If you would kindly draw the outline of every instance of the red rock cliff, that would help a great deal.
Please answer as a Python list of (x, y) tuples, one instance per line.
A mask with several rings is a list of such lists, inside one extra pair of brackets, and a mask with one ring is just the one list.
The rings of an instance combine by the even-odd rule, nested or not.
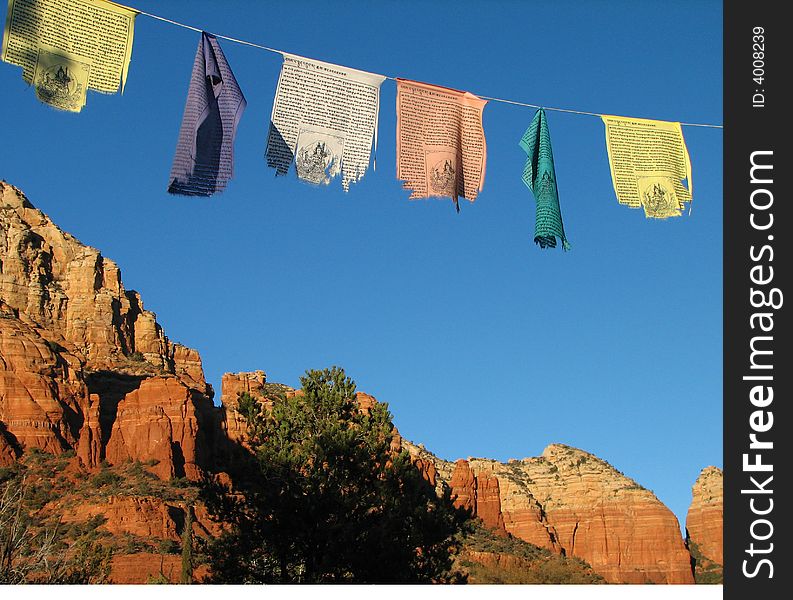
[(687, 540), (697, 561), (697, 568), (700, 572), (709, 570), (721, 574), (723, 562), (723, 472), (716, 467), (711, 466), (702, 470), (692, 489), (692, 502), (688, 511), (686, 521)]
[(484, 459), (460, 460), (453, 464), (438, 459), (422, 449), (406, 443), (411, 453), (424, 461), (434, 460), (439, 476), (449, 485), (458, 505), (469, 509), (488, 526), (501, 529), (521, 539), (556, 552), (583, 559), (608, 581), (614, 583), (694, 583), (689, 555), (681, 535), (677, 519), (654, 495), (617, 471), (607, 463), (586, 452), (559, 444), (548, 446), (540, 457), (510, 461), (506, 464)]
[(268, 407), (272, 401), (267, 397), (266, 384), (266, 373), (262, 370), (251, 372), (227, 373), (222, 376), (221, 402), (224, 410), (224, 427), (226, 434), (232, 442), (243, 443), (246, 432), (246, 425), (244, 420), (238, 413), (236, 409), (238, 397), (242, 393), (247, 393)]
[(201, 447), (202, 427), (210, 438), (213, 419), (212, 390), (205, 382), (199, 353), (169, 341), (152, 312), (145, 310), (138, 293), (124, 289), (117, 264), (60, 230), (47, 216), (33, 206), (18, 189), (0, 181), (0, 461), (6, 462), (28, 447), (56, 454), (75, 449), (86, 467), (96, 467), (103, 459), (111, 463), (126, 460), (159, 461), (156, 471), (163, 477), (184, 475), (195, 479), (212, 458)]
[[(54, 455), (74, 449), (83, 468), (94, 469), (103, 461), (118, 465), (128, 460), (144, 462), (162, 479), (184, 476), (195, 480), (208, 470), (222, 468), (243, 446), (245, 426), (234, 409), (238, 393), (247, 392), (267, 405), (274, 390), (262, 371), (224, 375), (221, 409), (212, 406), (212, 390), (205, 382), (199, 352), (171, 342), (137, 293), (124, 288), (117, 265), (58, 228), (46, 215), (34, 208), (18, 189), (0, 182), (0, 466), (12, 463), (25, 449), (38, 448)], [(560, 445), (549, 446), (540, 457), (502, 463), (477, 458), (450, 464), (407, 442), (395, 431), (393, 449), (408, 448), (422, 474), (439, 489), (450, 486), (457, 503), (482, 519), (486, 525), (560, 554), (580, 557), (611, 582), (693, 583), (688, 554), (674, 516), (655, 496), (589, 453)], [(173, 540), (172, 509), (160, 503), (118, 499), (84, 509), (108, 516), (108, 528)], [(713, 560), (720, 559), (720, 532), (716, 538), (717, 509), (705, 480), (695, 486), (695, 500), (688, 518), (689, 536)], [(151, 560), (143, 555), (124, 573), (124, 556), (113, 563), (119, 581), (136, 581), (134, 573), (151, 571)], [(357, 399), (362, 411), (373, 409), (377, 400), (360, 392)], [(281, 391), (300, 393), (282, 385)]]

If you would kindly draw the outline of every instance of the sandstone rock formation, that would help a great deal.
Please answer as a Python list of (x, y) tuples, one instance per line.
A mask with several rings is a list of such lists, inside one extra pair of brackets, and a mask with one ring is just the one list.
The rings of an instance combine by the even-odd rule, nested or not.
[(487, 527), (502, 531), (506, 531), (504, 520), (501, 508), (498, 479), (485, 474), (475, 475), (468, 461), (458, 460), (452, 473), (449, 483), (453, 500), (455, 506), (465, 509), (479, 517)]
[(64, 523), (81, 522), (100, 515), (106, 519), (101, 528), (115, 535), (127, 534), (135, 536), (179, 541), (177, 530), (177, 519), (181, 519), (182, 508), (170, 506), (156, 498), (144, 497), (116, 497), (110, 496), (105, 503), (83, 503), (63, 513), (62, 519)]
[[(549, 561), (545, 564), (536, 560), (531, 560), (509, 553), (487, 552), (463, 549), (458, 559), (462, 564), (475, 563), (476, 569), (468, 568), (468, 583), (475, 584), (481, 583), (486, 584), (498, 583), (511, 584), (528, 584), (559, 583), (584, 584), (603, 583), (603, 579), (597, 580), (597, 574), (588, 571), (586, 565), (580, 565), (577, 570), (570, 566), (560, 568)], [(562, 562), (564, 559), (557, 557)], [(563, 570), (569, 572), (559, 572)]]
[[(224, 375), (220, 407), (214, 407), (198, 352), (170, 341), (152, 312), (144, 309), (140, 295), (124, 287), (116, 264), (60, 229), (16, 188), (0, 181), (0, 466), (11, 464), (27, 450), (36, 448), (55, 455), (74, 450), (79, 469), (96, 470), (104, 463), (122, 465), (137, 460), (163, 480), (180, 477), (196, 480), (209, 471), (217, 474), (244, 455), (245, 424), (235, 409), (239, 392), (247, 392), (268, 407), (276, 393), (297, 394), (301, 391), (268, 383), (264, 371)], [(406, 441), (394, 430), (392, 450), (409, 449), (414, 465), (438, 491), (449, 487), (457, 505), (477, 516), (505, 540), (511, 535), (562, 556), (581, 557), (610, 582), (693, 583), (690, 558), (674, 516), (654, 495), (591, 454), (562, 445), (550, 445), (541, 456), (502, 463), (478, 458), (449, 463)], [(156, 498), (119, 497), (100, 502), (89, 502), (67, 514), (77, 522), (101, 514), (107, 519), (105, 529), (111, 533), (174, 541), (179, 529), (179, 507)], [(715, 475), (706, 470), (697, 482), (688, 521), (689, 541), (712, 561), (721, 562), (721, 495), (716, 502)], [(114, 558), (113, 577), (116, 582), (141, 582), (177, 564), (148, 551)], [(474, 558), (501, 570), (518, 569), (522, 563), (502, 554), (482, 551)], [(375, 397), (359, 392), (356, 398), (361, 411), (371, 411), (377, 404)], [(210, 526), (196, 506), (196, 525), (210, 534)]]
[(221, 402), (224, 410), (224, 429), (227, 436), (232, 442), (243, 443), (246, 432), (246, 423), (236, 410), (236, 405), (240, 393), (247, 393), (268, 407), (271, 403), (266, 390), (266, 373), (260, 370), (252, 372), (227, 373), (222, 376)]
[[(105, 457), (111, 464), (118, 464), (128, 460), (139, 461), (157, 460), (156, 471), (162, 478), (185, 477), (195, 480), (202, 476), (201, 464), (207, 464), (209, 460), (202, 460), (201, 453), (209, 446), (200, 440), (203, 430), (209, 429), (212, 418), (213, 407), (210, 399), (189, 387), (174, 377), (153, 377), (142, 380), (139, 387), (131, 391), (118, 403), (116, 415), (105, 451)], [(207, 423), (205, 427), (199, 426), (203, 422)]]
[[(100, 529), (115, 535), (127, 534), (134, 536), (179, 542), (185, 520), (184, 506), (153, 497), (110, 496), (104, 502), (86, 501), (61, 512), (63, 523), (83, 522), (100, 515), (105, 519)], [(221, 531), (220, 526), (209, 518), (207, 511), (203, 504), (196, 504), (194, 510), (192, 529), (195, 536), (204, 537), (219, 535)]]
[(6, 435), (4, 425), (0, 424), (0, 467), (7, 467), (13, 465), (18, 458), (19, 452), (11, 443), (11, 442)]
[(488, 526), (500, 529), (528, 542), (568, 556), (581, 557), (610, 583), (693, 583), (689, 554), (684, 544), (676, 517), (654, 495), (617, 471), (607, 463), (586, 452), (559, 444), (548, 446), (540, 457), (511, 461), (506, 464), (484, 459), (463, 460), (451, 465), (406, 442), (410, 452), (422, 460), (434, 460), (439, 476), (449, 485), (458, 505), (468, 508)]
[(14, 310), (0, 300), (0, 420), (3, 424), (5, 443), (20, 449), (34, 447), (52, 453), (59, 453), (73, 445), (77, 440), (82, 419), (81, 404), (87, 394), (80, 361), (46, 337), (46, 333), (33, 324), (16, 318)]
[(688, 511), (686, 522), (687, 543), (696, 561), (696, 568), (699, 575), (709, 572), (719, 576), (722, 570), (723, 562), (723, 471), (716, 467), (710, 466), (703, 469), (692, 488), (692, 502)]
[(33, 207), (21, 191), (0, 181), (0, 254), (2, 261), (0, 272), (0, 296), (5, 304), (51, 334), (51, 340), (64, 346), (93, 370), (135, 370), (129, 359), (140, 356), (152, 367), (184, 378), (187, 385), (205, 386), (199, 357), (196, 352), (171, 343), (156, 320), (156, 315), (144, 309), (140, 296), (136, 292), (124, 289), (119, 269), (115, 263), (58, 228), (45, 214)]
[(213, 459), (201, 436), (213, 437), (212, 390), (205, 382), (199, 353), (169, 341), (153, 313), (144, 309), (139, 294), (124, 288), (116, 264), (61, 230), (14, 187), (0, 181), (0, 424), (0, 462), (30, 447), (56, 454), (75, 449), (87, 467), (96, 467), (103, 459), (111, 463), (125, 460), (158, 461), (156, 469), (161, 477), (182, 476), (197, 478)]
[(437, 470), (434, 462), (423, 458), (414, 456), (412, 459), (413, 464), (418, 470), (422, 477), (434, 487), (436, 488), (436, 491), (443, 491), (437, 488), (440, 482), (437, 477)]
[[(149, 583), (169, 583), (173, 584), (180, 583), (181, 577), (181, 556), (145, 552), (138, 553), (114, 556), (111, 565), (110, 579), (113, 583), (122, 585)], [(193, 574), (194, 581), (201, 582), (208, 574), (208, 570), (204, 564), (194, 569)]]

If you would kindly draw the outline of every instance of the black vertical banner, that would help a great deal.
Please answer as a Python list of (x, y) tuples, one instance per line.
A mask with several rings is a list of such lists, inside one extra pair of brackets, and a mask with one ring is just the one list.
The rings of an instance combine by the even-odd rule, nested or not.
[(790, 597), (791, 557), (790, 544), (791, 476), (793, 425), (791, 418), (791, 332), (789, 312), (793, 306), (793, 289), (789, 284), (792, 263), (793, 218), (790, 214), (792, 165), (790, 149), (791, 69), (790, 21), (783, 16), (784, 3), (765, 1), (727, 1), (724, 6), (724, 437), (724, 598), (733, 599)]

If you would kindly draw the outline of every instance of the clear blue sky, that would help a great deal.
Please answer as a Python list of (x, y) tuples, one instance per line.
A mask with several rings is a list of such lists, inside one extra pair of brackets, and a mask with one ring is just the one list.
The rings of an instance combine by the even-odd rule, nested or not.
[[(573, 251), (539, 250), (533, 242), (534, 200), (520, 179), (525, 156), (516, 144), (533, 117), (533, 110), (490, 102), (483, 114), (489, 157), (485, 187), (475, 204), (463, 201), (459, 216), (448, 199), (410, 202), (395, 177), (395, 86), (388, 80), (382, 88), (377, 168), (344, 195), (338, 182), (318, 189), (289, 177), (276, 179), (262, 158), (280, 62), (279, 56), (227, 42), (221, 44), (249, 102), (236, 140), (236, 175), (225, 194), (206, 199), (169, 196), (165, 191), (199, 34), (139, 16), (133, 54), (125, 95), (90, 94), (81, 115), (65, 114), (39, 104), (16, 67), (0, 63), (0, 177), (18, 186), (60, 226), (119, 263), (126, 287), (140, 291), (171, 339), (199, 349), (209, 381), (219, 390), (222, 372), (264, 369), (270, 380), (296, 386), (303, 370), (341, 364), (364, 390), (389, 403), (401, 433), (446, 459), (479, 456), (503, 460), (538, 455), (548, 443), (561, 442), (591, 451), (652, 490), (684, 521), (693, 482), (702, 467), (722, 464), (722, 131), (683, 128), (693, 165), (693, 215), (659, 222), (617, 203), (611, 184), (602, 123), (597, 118), (548, 112), (564, 221)], [(136, 0), (133, 6), (220, 33), (339, 64), (547, 106), (657, 119), (718, 123), (722, 121), (722, 15), (720, 2), (556, 2), (372, 1), (228, 2)]]

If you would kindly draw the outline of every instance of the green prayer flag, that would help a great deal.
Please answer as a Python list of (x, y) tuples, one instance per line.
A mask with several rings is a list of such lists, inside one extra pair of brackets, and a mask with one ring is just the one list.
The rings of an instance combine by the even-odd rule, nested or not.
[(570, 246), (565, 235), (560, 209), (551, 143), (545, 113), (542, 108), (537, 111), (531, 124), (518, 143), (528, 156), (523, 173), (523, 181), (533, 192), (536, 202), (535, 242), (543, 249), (547, 247), (555, 248), (557, 243), (556, 238), (561, 239), (563, 250), (569, 250)]

